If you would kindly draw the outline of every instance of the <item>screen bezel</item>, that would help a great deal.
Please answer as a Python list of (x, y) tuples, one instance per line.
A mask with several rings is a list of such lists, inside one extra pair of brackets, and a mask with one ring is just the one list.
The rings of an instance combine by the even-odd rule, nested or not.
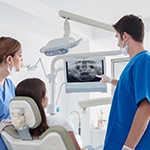
[(68, 76), (68, 68), (67, 64), (70, 62), (81, 61), (95, 61), (99, 60), (103, 62), (102, 68), (103, 72), (103, 74), (106, 74), (106, 61), (105, 57), (101, 56), (95, 56), (93, 57), (88, 57), (82, 58), (84, 57), (80, 58), (65, 58), (64, 60), (64, 64), (65, 80), (65, 87), (66, 93), (79, 92), (107, 92), (107, 85), (100, 82), (99, 83), (100, 79), (100, 78), (95, 77), (96, 81), (83, 82), (79, 81), (73, 82), (68, 82), (67, 78)]

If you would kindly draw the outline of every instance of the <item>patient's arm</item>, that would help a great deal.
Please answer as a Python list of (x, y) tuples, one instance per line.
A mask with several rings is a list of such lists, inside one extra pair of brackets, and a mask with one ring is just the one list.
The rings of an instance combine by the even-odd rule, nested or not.
[(88, 150), (85, 148), (81, 149), (77, 141), (73, 132), (72, 131), (68, 131), (69, 134), (72, 139), (73, 142), (76, 148), (76, 150)]

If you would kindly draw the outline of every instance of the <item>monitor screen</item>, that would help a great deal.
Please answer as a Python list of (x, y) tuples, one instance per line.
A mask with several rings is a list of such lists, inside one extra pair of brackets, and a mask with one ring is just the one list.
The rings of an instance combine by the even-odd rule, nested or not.
[(74, 92), (107, 92), (107, 85), (99, 82), (100, 80), (100, 78), (98, 78), (94, 75), (99, 74), (97, 75), (105, 74), (106, 68), (106, 64), (105, 57), (101, 57), (95, 57), (77, 58), (68, 58), (64, 59), (65, 69), (65, 85), (66, 91), (67, 93)]

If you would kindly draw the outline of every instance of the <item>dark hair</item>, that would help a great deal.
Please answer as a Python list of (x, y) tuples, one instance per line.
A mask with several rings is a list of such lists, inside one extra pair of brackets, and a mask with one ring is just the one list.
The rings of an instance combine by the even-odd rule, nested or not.
[(2, 62), (7, 56), (11, 55), (13, 57), (17, 51), (21, 48), (21, 46), (20, 42), (13, 38), (9, 37), (0, 37), (0, 63), (2, 63)]
[(37, 137), (41, 135), (48, 127), (46, 117), (43, 106), (42, 105), (42, 101), (41, 101), (44, 97), (46, 94), (46, 88), (45, 83), (41, 80), (37, 78), (30, 78), (26, 79), (20, 82), (17, 86), (15, 90), (15, 95), (18, 96), (27, 96), (32, 98), (36, 103), (40, 111), (42, 118), (42, 120), (40, 126), (34, 129), (30, 129), (30, 132), (32, 136)]
[(121, 18), (117, 23), (113, 25), (114, 29), (121, 35), (121, 39), (122, 37), (124, 32), (128, 33), (135, 41), (142, 42), (143, 44), (144, 34), (144, 24), (143, 22), (139, 17), (132, 14), (130, 15), (126, 15)]

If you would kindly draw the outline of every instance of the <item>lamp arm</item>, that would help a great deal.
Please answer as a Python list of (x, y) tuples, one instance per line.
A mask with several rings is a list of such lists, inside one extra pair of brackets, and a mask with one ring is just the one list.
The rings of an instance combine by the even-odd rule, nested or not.
[(76, 14), (71, 13), (63, 10), (61, 10), (58, 12), (60, 17), (65, 18), (67, 18), (74, 21), (88, 25), (99, 28), (112, 32), (116, 32), (115, 31), (111, 25), (101, 22), (88, 18), (81, 16), (80, 16)]
[(29, 70), (27, 71), (35, 70), (40, 62), (40, 65), (41, 63), (42, 69), (43, 71), (45, 76), (46, 76), (47, 79), (48, 77), (45, 70), (43, 63), (41, 58), (39, 58), (37, 62), (32, 66), (29, 64), (30, 65), (25, 65), (25, 67)]
[[(55, 65), (57, 61), (65, 58), (77, 57), (80, 58), (84, 57), (99, 56), (109, 56), (118, 55), (122, 54), (120, 50), (110, 50), (112, 51), (108, 51), (94, 52), (82, 53), (68, 54), (56, 56), (52, 59), (50, 71), (52, 76), (54, 76), (51, 81), (51, 95), (50, 104), (53, 106), (57, 105), (56, 104), (54, 97), (55, 89), (55, 82), (54, 78), (55, 79), (55, 75), (56, 71)], [(54, 111), (53, 113), (55, 113)]]
[(41, 58), (39, 58), (39, 62), (40, 62), (44, 73), (47, 79), (47, 76), (43, 63)]

